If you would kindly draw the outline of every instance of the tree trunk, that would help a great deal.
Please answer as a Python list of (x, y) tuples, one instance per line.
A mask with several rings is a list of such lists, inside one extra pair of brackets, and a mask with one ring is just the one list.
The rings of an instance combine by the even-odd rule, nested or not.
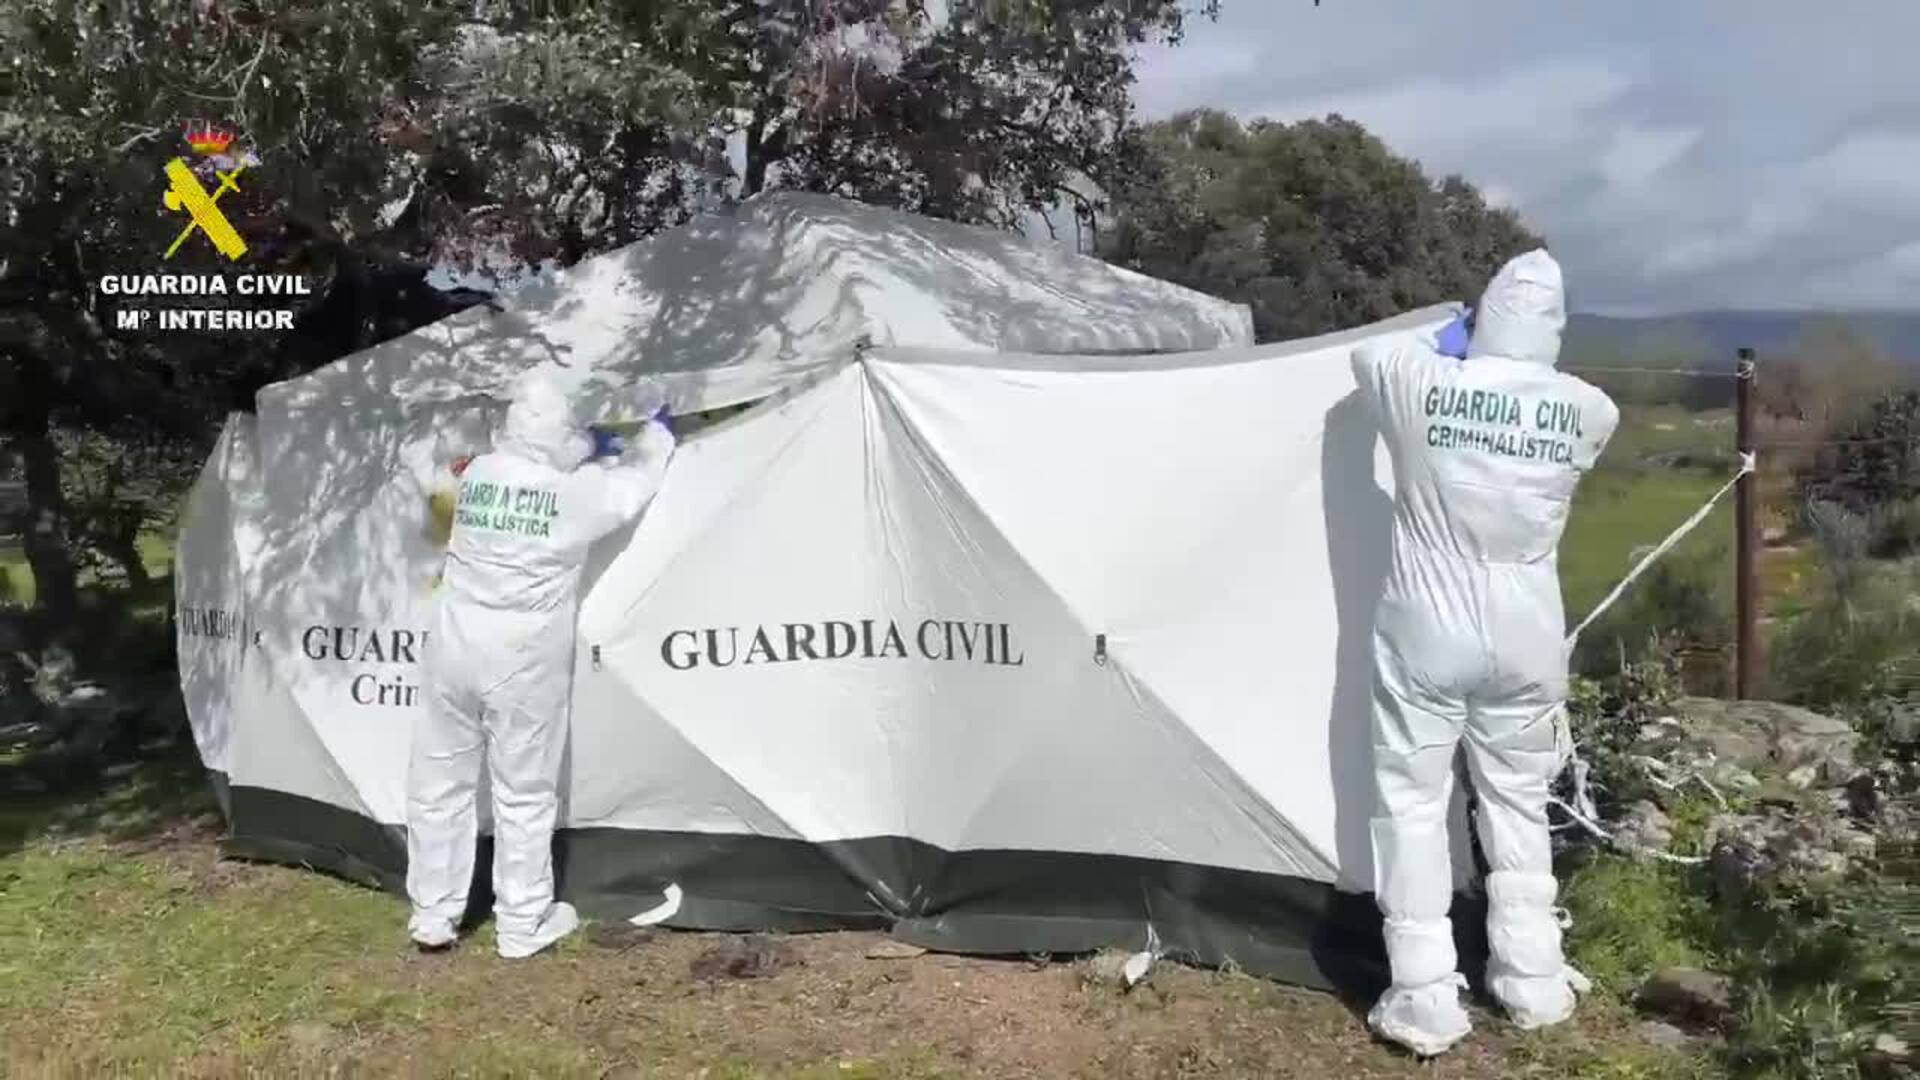
[(78, 604), (77, 575), (67, 544), (67, 517), (64, 497), (61, 489), (58, 452), (47, 430), (44, 411), (37, 418), (38, 431), (15, 431), (14, 442), (23, 458), (28, 499), (28, 515), (22, 538), (35, 581), (35, 604), (56, 628), (62, 626), (75, 614)]
[(748, 198), (763, 190), (769, 165), (787, 153), (788, 129), (774, 118), (756, 113), (746, 132), (745, 145), (745, 165), (741, 197)]
[(743, 179), (742, 198), (748, 198), (759, 193), (764, 186), (767, 164), (762, 129), (757, 124), (747, 132), (745, 147), (745, 166)]
[(102, 547), (105, 553), (122, 567), (130, 590), (136, 595), (142, 595), (150, 588), (152, 581), (138, 547), (138, 539), (143, 516), (134, 512), (130, 521), (119, 524)]

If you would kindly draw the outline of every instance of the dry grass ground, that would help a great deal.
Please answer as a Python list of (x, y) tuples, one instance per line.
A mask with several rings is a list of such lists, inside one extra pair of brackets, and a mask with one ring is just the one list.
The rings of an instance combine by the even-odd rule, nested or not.
[(494, 958), (488, 929), (448, 954), (419, 955), (404, 943), (401, 901), (304, 870), (221, 861), (213, 821), (175, 775), (142, 770), (84, 806), (26, 808), (0, 832), (0, 1071), (10, 1076), (166, 1075), (170, 1076), (1149, 1077), (1689, 1077), (1713, 1075), (1702, 1061), (1642, 1046), (1623, 1007), (1596, 999), (1567, 1030), (1525, 1036), (1485, 1013), (1472, 1040), (1441, 1061), (1422, 1065), (1370, 1040), (1360, 1019), (1336, 998), (1236, 975), (1163, 964), (1132, 994), (1090, 982), (1085, 961), (992, 960), (933, 955), (872, 960), (876, 935), (825, 935), (766, 940), (751, 978), (725, 974), (715, 959), (742, 944), (729, 936), (596, 928), (548, 955), (513, 965)]

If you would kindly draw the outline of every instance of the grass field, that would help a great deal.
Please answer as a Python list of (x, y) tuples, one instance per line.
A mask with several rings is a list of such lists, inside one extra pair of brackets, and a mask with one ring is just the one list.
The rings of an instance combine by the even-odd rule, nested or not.
[[(1690, 414), (1676, 407), (1623, 410), (1621, 427), (1596, 468), (1581, 484), (1561, 550), (1561, 578), (1566, 605), (1571, 619), (1583, 617), (1632, 566), (1638, 549), (1656, 544), (1732, 477), (1735, 466), (1732, 433), (1725, 413)], [(1683, 558), (1724, 548), (1730, 553), (1733, 536), (1732, 499), (1730, 495), (1668, 558)], [(1676, 465), (1671, 458), (1687, 454), (1690, 462)], [(1731, 555), (1727, 557), (1728, 581), (1732, 576)]]
[[(8, 604), (31, 606), (35, 597), (35, 585), (32, 572), (24, 554), (18, 547), (0, 545), (0, 607)], [(158, 580), (171, 574), (174, 550), (174, 541), (172, 535), (149, 533), (139, 537), (138, 546), (148, 573)], [(81, 585), (91, 584), (91, 576), (82, 574)]]
[(1528, 1036), (1479, 1011), (1476, 1035), (1444, 1060), (1425, 1066), (1370, 1040), (1358, 1015), (1336, 998), (1237, 975), (1163, 964), (1132, 994), (1089, 981), (1085, 962), (948, 957), (868, 958), (875, 935), (831, 934), (775, 939), (763, 976), (734, 978), (708, 969), (725, 936), (590, 929), (549, 955), (512, 965), (494, 958), (488, 930), (447, 955), (418, 955), (405, 943), (400, 900), (307, 871), (218, 860), (213, 816), (186, 762), (132, 771), (97, 800), (56, 813), (49, 807), (9, 808), (0, 828), (0, 1075), (421, 1075), (583, 1077), (1338, 1077), (1349, 1080), (1395, 1077), (1681, 1078), (1719, 1075), (1700, 1058), (1642, 1044), (1629, 1011), (1605, 997), (1593, 999), (1572, 1026)]

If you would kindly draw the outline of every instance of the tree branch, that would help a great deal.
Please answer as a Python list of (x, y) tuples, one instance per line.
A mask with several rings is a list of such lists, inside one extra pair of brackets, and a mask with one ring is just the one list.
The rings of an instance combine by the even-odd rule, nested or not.
[[(114, 153), (124, 153), (141, 142), (156, 138), (166, 130), (163, 126), (154, 126), (139, 130), (133, 135), (113, 147)], [(137, 127), (137, 125), (125, 124), (124, 127)]]

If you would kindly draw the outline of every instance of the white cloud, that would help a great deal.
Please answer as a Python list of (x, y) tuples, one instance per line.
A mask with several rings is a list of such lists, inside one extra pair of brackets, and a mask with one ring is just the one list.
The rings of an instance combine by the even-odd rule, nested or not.
[(1920, 203), (1920, 134), (1884, 131), (1868, 131), (1848, 136), (1831, 150), (1807, 163), (1806, 180), (1847, 203), (1877, 206), (1912, 207)]
[(1579, 58), (1547, 60), (1502, 73), (1424, 79), (1357, 92), (1281, 100), (1259, 112), (1274, 119), (1290, 121), (1336, 113), (1359, 122), (1396, 147), (1410, 149), (1429, 147), (1445, 155), (1462, 154), (1487, 140), (1560, 140), (1570, 136), (1585, 114), (1621, 97), (1633, 84), (1621, 66)]
[(1629, 125), (1614, 132), (1610, 143), (1600, 156), (1598, 164), (1601, 172), (1611, 184), (1621, 187), (1639, 187), (1645, 185), (1673, 164), (1700, 140), (1702, 129), (1658, 129)]

